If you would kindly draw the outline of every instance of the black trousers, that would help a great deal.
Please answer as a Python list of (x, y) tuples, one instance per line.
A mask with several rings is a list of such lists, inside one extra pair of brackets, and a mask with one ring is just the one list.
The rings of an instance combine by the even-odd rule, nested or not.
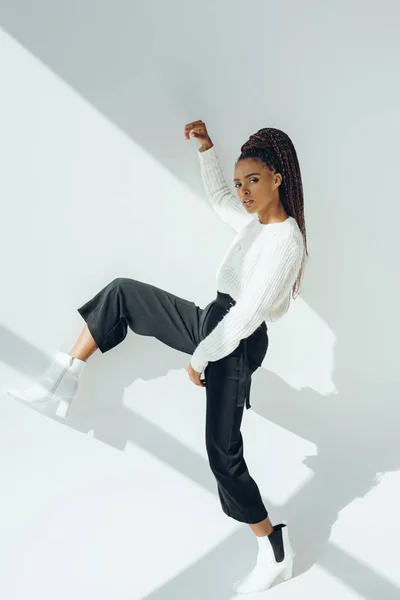
[[(209, 362), (204, 374), (206, 382), (206, 446), (210, 467), (216, 479), (219, 496), (223, 511), (235, 520), (247, 523), (258, 523), (267, 517), (268, 513), (262, 501), (258, 487), (250, 475), (243, 454), (243, 442), (240, 430), (244, 407), (250, 408), (249, 396), (252, 373), (261, 365), (268, 348), (267, 326), (263, 322), (254, 333), (241, 342), (231, 354), (215, 362)], [(90, 332), (102, 353), (107, 352), (125, 339), (129, 327), (136, 334), (154, 337), (172, 348), (191, 355), (201, 340), (209, 334), (235, 303), (230, 295), (218, 292), (216, 298), (202, 310), (195, 304), (149, 284), (127, 278), (116, 278), (77, 310), (86, 322)]]

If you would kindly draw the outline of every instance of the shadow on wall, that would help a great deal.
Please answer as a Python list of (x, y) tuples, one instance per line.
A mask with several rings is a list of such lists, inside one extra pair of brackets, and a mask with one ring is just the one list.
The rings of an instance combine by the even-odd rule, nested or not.
[[(370, 40), (358, 40), (356, 56), (351, 18), (358, 24), (358, 15), (346, 14), (347, 31), (336, 31), (334, 19), (328, 18), (329, 29), (315, 27), (315, 14), (297, 3), (274, 5), (274, 25), (265, 36), (265, 25), (270, 17), (268, 2), (256, 2), (257, 18), (252, 20), (252, 43), (245, 45), (232, 43), (237, 24), (248, 22), (248, 6), (224, 3), (204, 4), (196, 17), (196, 31), (191, 26), (193, 9), (182, 0), (160, 3), (155, 16), (152, 5), (143, 3), (84, 4), (71, 0), (66, 11), (44, 0), (35, 3), (35, 11), (27, 11), (23, 0), (13, 0), (0, 8), (1, 21), (11, 34), (178, 177), (203, 194), (196, 163), (188, 153), (171, 151), (185, 122), (209, 115), (224, 133), (226, 148), (239, 148), (238, 142), (261, 124), (276, 119), (275, 115), (290, 115), (281, 120), (303, 140), (314, 140), (324, 148), (309, 161), (309, 197), (316, 202), (306, 205), (314, 238), (312, 251), (314, 275), (306, 284), (313, 306), (337, 336), (334, 379), (339, 395), (323, 397), (311, 388), (293, 389), (283, 379), (261, 368), (255, 375), (252, 390), (252, 409), (273, 422), (315, 443), (319, 454), (305, 460), (315, 475), (284, 507), (269, 507), (275, 516), (290, 519), (293, 541), (298, 550), (297, 573), (305, 571), (316, 561), (366, 598), (397, 599), (399, 590), (328, 543), (330, 531), (341, 509), (373, 488), (381, 473), (400, 469), (400, 444), (396, 425), (399, 420), (397, 358), (397, 340), (392, 320), (398, 295), (390, 286), (393, 273), (397, 273), (397, 203), (390, 176), (397, 173), (398, 94), (381, 65), (390, 63), (392, 55), (383, 58), (378, 71), (368, 52), (379, 62), (381, 56)], [(66, 424), (82, 432), (93, 431), (96, 438), (122, 451), (131, 440), (212, 491), (215, 485), (205, 462), (173, 439), (124, 406), (124, 391), (139, 377), (148, 380), (165, 375), (168, 370), (186, 368), (188, 359), (150, 339), (134, 340), (131, 336), (107, 358), (107, 369), (97, 369), (95, 382), (90, 376), (91, 368), (85, 371), (77, 404)], [(189, 583), (194, 600), (231, 598), (231, 592), (223, 578), (229, 567), (245, 572), (254, 560), (254, 545), (242, 530), (183, 574), (148, 596), (151, 600), (186, 596)], [(46, 367), (50, 358), (5, 329), (0, 330), (2, 361), (32, 378)], [(371, 163), (371, 148), (385, 148), (378, 186), (364, 169)], [(391, 216), (383, 229), (377, 226), (382, 197)], [(360, 87), (356, 87), (351, 57), (357, 59), (363, 55), (366, 64), (359, 66)], [(341, 175), (337, 191), (331, 189), (332, 171)], [(266, 73), (255, 95), (255, 73)], [(298, 45), (298, 30), (309, 43), (309, 47)], [(277, 85), (271, 84), (277, 72), (286, 74)], [(389, 43), (392, 30), (388, 21), (384, 39)], [(380, 39), (374, 22), (374, 39)], [(387, 99), (377, 95), (384, 89)], [(213, 568), (216, 580), (210, 585)], [(320, 50), (316, 64), (315, 46)], [(221, 50), (216, 60), (215, 47)]]
[[(397, 589), (329, 543), (330, 531), (338, 516), (339, 511), (355, 499), (363, 497), (379, 481), (379, 473), (400, 469), (400, 443), (396, 423), (397, 406), (394, 389), (386, 388), (385, 411), (381, 410), (382, 387), (364, 388), (360, 382), (346, 389), (346, 374), (339, 395), (324, 397), (308, 389), (298, 391), (291, 388), (281, 379), (261, 368), (254, 375), (252, 394), (252, 408), (269, 420), (317, 445), (319, 455), (306, 458), (306, 465), (315, 473), (310, 481), (283, 506), (271, 506), (270, 501), (265, 503), (276, 520), (287, 519), (290, 523), (293, 542), (298, 551), (296, 574), (301, 574), (317, 562), (368, 598), (375, 599), (378, 590), (385, 599), (397, 598)], [(92, 431), (95, 438), (123, 452), (129, 441), (139, 446), (215, 494), (215, 483), (206, 461), (171, 436), (124, 405), (124, 392), (138, 378), (151, 380), (164, 376), (170, 369), (185, 369), (188, 363), (188, 356), (170, 349), (154, 339), (137, 336), (130, 331), (124, 343), (107, 353), (107, 368), (98, 369), (93, 363), (104, 361), (106, 356), (97, 352), (90, 360), (83, 376), (77, 399), (65, 424), (84, 433)], [(152, 594), (149, 598), (169, 598), (172, 590), (177, 593), (199, 577), (199, 600), (207, 593), (209, 598), (229, 598), (232, 573), (246, 572), (251, 566), (255, 550), (249, 536), (241, 529), (198, 563)], [(50, 358), (3, 328), (0, 332), (1, 348), (8, 351), (0, 359), (31, 377), (48, 365)], [(211, 564), (218, 571), (219, 587), (205, 590), (204, 570), (210, 573)], [(228, 566), (221, 574), (220, 567), (228, 556)], [(96, 380), (91, 377), (91, 366), (96, 370)], [(45, 410), (46, 415), (55, 418), (50, 410)], [(340, 382), (340, 373), (336, 373), (336, 380)]]

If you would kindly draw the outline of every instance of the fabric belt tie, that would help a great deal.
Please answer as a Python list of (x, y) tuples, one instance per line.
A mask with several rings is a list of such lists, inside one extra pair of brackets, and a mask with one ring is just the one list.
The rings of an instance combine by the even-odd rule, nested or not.
[(251, 374), (248, 366), (247, 357), (247, 340), (242, 340), (241, 343), (242, 348), (241, 349), (239, 361), (239, 381), (238, 402), (237, 406), (241, 407), (246, 403), (246, 409), (251, 408), (250, 399), (251, 378)]

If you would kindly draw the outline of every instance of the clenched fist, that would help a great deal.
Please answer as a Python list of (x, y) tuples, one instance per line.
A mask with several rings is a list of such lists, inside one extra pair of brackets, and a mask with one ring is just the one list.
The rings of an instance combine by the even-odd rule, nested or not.
[(212, 147), (213, 143), (208, 133), (206, 126), (204, 122), (200, 120), (193, 122), (186, 125), (184, 131), (185, 137), (188, 141), (192, 137), (197, 139), (201, 144), (200, 151), (202, 152)]
[(192, 382), (197, 385), (202, 387), (206, 387), (206, 383), (205, 380), (200, 378), (202, 374), (196, 371), (195, 371), (190, 363), (188, 368), (187, 370), (189, 374), (189, 376)]

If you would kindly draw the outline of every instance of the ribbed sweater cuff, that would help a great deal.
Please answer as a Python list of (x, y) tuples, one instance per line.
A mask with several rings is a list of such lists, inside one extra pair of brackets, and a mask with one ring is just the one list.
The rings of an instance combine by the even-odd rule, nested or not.
[(203, 373), (208, 364), (208, 362), (205, 357), (202, 348), (202, 346), (197, 346), (197, 347), (192, 356), (191, 360), (191, 364), (194, 370), (200, 373)]
[(218, 160), (218, 157), (215, 145), (209, 149), (203, 152), (198, 151), (198, 153), (199, 159), (202, 165), (207, 166)]

